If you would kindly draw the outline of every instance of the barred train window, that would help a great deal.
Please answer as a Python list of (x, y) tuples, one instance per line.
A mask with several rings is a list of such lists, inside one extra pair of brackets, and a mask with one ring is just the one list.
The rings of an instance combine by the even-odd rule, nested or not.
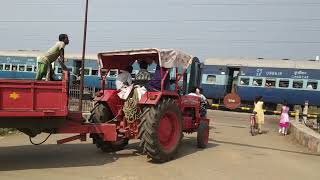
[(307, 89), (317, 89), (318, 83), (315, 81), (308, 81), (307, 84)]
[(31, 65), (27, 65), (26, 70), (27, 71), (31, 72), (32, 70), (32, 66)]
[(90, 71), (90, 70), (85, 68), (84, 71), (84, 75), (89, 75)]
[(19, 65), (19, 71), (25, 71), (25, 65)]
[(3, 64), (0, 64), (0, 69), (2, 72), (3, 68)]
[(276, 80), (274, 79), (267, 79), (266, 82), (265, 86), (268, 87), (275, 87), (276, 83)]
[(8, 64), (5, 65), (5, 70), (8, 71), (10, 70), (10, 65)]
[(302, 88), (303, 88), (303, 81), (301, 80), (294, 80), (293, 83), (293, 88), (299, 88), (297, 89)]
[(109, 75), (107, 76), (112, 77), (116, 77), (117, 75), (117, 70), (110, 70), (109, 73)]
[(98, 75), (98, 70), (92, 70), (92, 74), (90, 75)]
[(284, 88), (288, 88), (289, 86), (289, 80), (285, 80), (281, 79), (279, 82), (279, 87)]
[(262, 79), (253, 79), (252, 85), (255, 86), (262, 86)]
[(215, 83), (216, 81), (216, 76), (214, 75), (207, 75), (207, 77), (206, 82), (209, 83)]
[(247, 86), (249, 85), (250, 79), (248, 78), (241, 78), (240, 83), (240, 85)]
[(12, 71), (17, 71), (17, 65), (12, 65), (12, 69), (11, 67)]

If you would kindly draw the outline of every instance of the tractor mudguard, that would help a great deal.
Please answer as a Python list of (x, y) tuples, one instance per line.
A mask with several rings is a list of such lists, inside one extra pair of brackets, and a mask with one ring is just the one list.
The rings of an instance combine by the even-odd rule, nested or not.
[(101, 92), (101, 96), (97, 97), (94, 98), (95, 103), (99, 103), (103, 102), (106, 103), (111, 110), (114, 115), (117, 115), (121, 109), (121, 108), (123, 105), (124, 101), (118, 97), (120, 96), (117, 95), (118, 91), (116, 90), (104, 90), (102, 94)]
[(117, 95), (118, 91), (116, 90), (103, 90), (105, 91), (101, 91), (96, 94), (100, 94), (95, 96), (97, 97), (94, 98), (94, 101), (103, 101), (105, 102), (109, 100), (112, 96)]
[(161, 92), (146, 92), (142, 97), (139, 102), (139, 104), (143, 104), (154, 105), (158, 104), (158, 103), (161, 98), (163, 93)]
[(158, 104), (162, 97), (167, 97), (175, 99), (179, 99), (179, 95), (176, 92), (172, 91), (162, 91), (157, 92), (146, 92), (142, 97), (139, 102), (139, 104), (155, 105)]

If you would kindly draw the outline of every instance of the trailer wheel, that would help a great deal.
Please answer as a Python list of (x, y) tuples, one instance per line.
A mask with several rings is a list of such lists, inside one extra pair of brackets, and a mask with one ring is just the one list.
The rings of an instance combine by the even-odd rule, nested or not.
[(146, 107), (143, 112), (139, 126), (139, 138), (141, 139), (140, 146), (143, 150), (153, 161), (158, 162), (165, 162), (173, 159), (176, 154), (181, 141), (182, 135), (182, 117), (181, 112), (175, 101), (172, 99), (165, 99), (160, 101), (158, 105), (154, 106)]
[(208, 124), (202, 121), (201, 121), (197, 131), (197, 144), (198, 148), (206, 148), (207, 144), (208, 144), (209, 134), (209, 128)]
[[(128, 139), (121, 139), (115, 142), (105, 141), (103, 141), (102, 137), (98, 134), (92, 134), (89, 136), (93, 139), (93, 143), (97, 145), (95, 146), (100, 149), (104, 152), (114, 152), (122, 150), (128, 145)], [(92, 108), (91, 115), (89, 121), (92, 123), (109, 123), (108, 121), (115, 117), (109, 107), (103, 103), (97, 103), (93, 109)]]

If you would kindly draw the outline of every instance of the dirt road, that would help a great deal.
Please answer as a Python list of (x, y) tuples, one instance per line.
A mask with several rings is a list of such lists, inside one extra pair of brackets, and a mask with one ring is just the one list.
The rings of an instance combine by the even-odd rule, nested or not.
[[(180, 180), (208, 180), (217, 179), (222, 180), (226, 179), (231, 180), (238, 179), (242, 180), (257, 179), (302, 180), (319, 179), (320, 175), (317, 171), (320, 167), (320, 155), (310, 153), (304, 148), (291, 142), (289, 137), (284, 137), (277, 134), (277, 123), (274, 116), (267, 116), (265, 128), (269, 133), (253, 137), (249, 135), (248, 122), (248, 114), (230, 112), (210, 111), (209, 115), (212, 119), (210, 141), (208, 148), (203, 150), (196, 148), (196, 135), (185, 135), (177, 158), (170, 162), (162, 164), (155, 164), (147, 161), (146, 156), (138, 154), (135, 150), (138, 146), (137, 142), (132, 142), (127, 149), (113, 154), (102, 153), (89, 142), (85, 143), (76, 142), (71, 144), (61, 145), (55, 145), (55, 140), (59, 139), (59, 136), (53, 136), (45, 145), (37, 146), (30, 145), (27, 136), (21, 134), (8, 136), (0, 140), (0, 179), (5, 180), (9, 179), (56, 180), (72, 179), (83, 180), (91, 179), (96, 180)], [(37, 138), (40, 142), (44, 135)]]

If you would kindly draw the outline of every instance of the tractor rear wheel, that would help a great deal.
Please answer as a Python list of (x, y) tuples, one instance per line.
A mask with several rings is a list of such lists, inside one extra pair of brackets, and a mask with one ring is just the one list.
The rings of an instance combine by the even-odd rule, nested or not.
[(153, 161), (158, 162), (165, 162), (173, 159), (176, 154), (181, 141), (182, 135), (182, 127), (183, 129), (182, 121), (182, 117), (181, 112), (175, 101), (172, 99), (162, 99), (157, 106), (153, 106), (145, 107), (142, 114), (141, 119), (139, 126), (139, 138), (141, 139), (140, 146), (143, 150)]
[(208, 144), (209, 136), (209, 128), (208, 124), (202, 121), (201, 121), (199, 126), (197, 130), (197, 144), (198, 148), (206, 148), (207, 144)]
[[(95, 146), (100, 149), (104, 152), (114, 152), (122, 150), (128, 145), (128, 139), (121, 139), (115, 142), (105, 141), (102, 138), (99, 134), (91, 134), (91, 136), (89, 136), (93, 139), (93, 143), (97, 145)], [(97, 103), (94, 107), (91, 112), (91, 115), (89, 121), (92, 123), (110, 123), (109, 121), (114, 118), (114, 116), (109, 106), (103, 103)]]

